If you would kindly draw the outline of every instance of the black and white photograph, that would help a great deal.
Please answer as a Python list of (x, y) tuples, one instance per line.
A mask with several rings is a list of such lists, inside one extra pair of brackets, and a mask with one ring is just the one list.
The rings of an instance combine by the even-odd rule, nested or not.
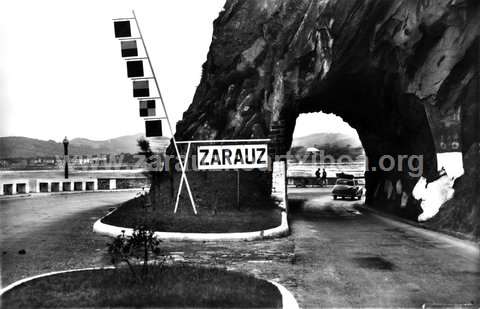
[(480, 308), (480, 0), (96, 0), (6, 0), (0, 6), (0, 308), (423, 308)]

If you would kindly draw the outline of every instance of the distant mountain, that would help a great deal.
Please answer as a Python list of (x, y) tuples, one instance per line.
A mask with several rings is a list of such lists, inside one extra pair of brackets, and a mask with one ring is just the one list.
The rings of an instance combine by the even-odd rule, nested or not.
[[(321, 160), (321, 155), (329, 155), (336, 159), (345, 158), (344, 156), (347, 156), (353, 160), (362, 160), (364, 157), (364, 151), (357, 135), (350, 135), (339, 133), (317, 133), (314, 134), (293, 139), (291, 148), (289, 152), (291, 161), (306, 162), (313, 162), (313, 159), (317, 160)], [(308, 148), (315, 147), (322, 152), (315, 152)]]
[[(10, 136), (12, 137), (0, 137), (0, 158), (4, 159), (9, 158), (22, 158), (45, 157), (53, 157), (57, 155), (63, 155), (63, 144), (52, 140), (48, 141), (24, 137)], [(139, 150), (137, 144), (137, 140), (144, 134), (134, 134), (136, 135), (123, 136), (111, 139), (100, 141), (91, 140), (83, 138), (76, 138), (71, 140), (69, 146), (69, 154), (74, 155), (87, 155), (113, 153), (137, 153)], [(169, 137), (162, 137), (167, 145), (169, 141)]]
[(362, 147), (361, 143), (357, 135), (351, 135), (340, 133), (316, 133), (310, 135), (294, 138), (292, 142), (292, 147), (313, 147), (318, 146), (323, 147), (328, 144), (337, 146), (342, 147), (350, 146), (351, 148)]

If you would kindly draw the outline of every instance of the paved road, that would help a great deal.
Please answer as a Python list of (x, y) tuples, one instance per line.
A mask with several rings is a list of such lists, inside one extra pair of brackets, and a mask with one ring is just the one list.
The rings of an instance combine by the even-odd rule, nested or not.
[[(108, 239), (93, 233), (92, 228), (94, 221), (105, 214), (110, 207), (127, 200), (135, 196), (135, 192), (111, 192), (105, 193), (71, 194), (19, 199), (0, 199), (0, 247), (2, 252), (1, 259), (1, 285), (5, 286), (24, 277), (56, 270), (104, 265), (108, 262), (103, 255), (103, 250)], [(20, 250), (25, 250), (25, 254), (19, 254)]]
[(353, 206), (356, 202), (346, 201), (333, 201), (327, 190), (305, 189), (290, 189), (289, 198), (306, 201), (290, 203), (294, 209), (292, 226), (295, 242), (295, 266), (299, 269), (307, 269), (297, 290), (303, 303), (314, 307), (321, 306), (379, 306), (383, 307), (400, 306), (417, 307), (425, 303), (467, 303), (474, 301), (479, 305), (480, 289), (479, 248), (465, 246), (463, 241), (452, 241), (447, 237), (439, 237), (437, 233), (428, 234), (418, 232), (416, 228), (382, 219), (370, 214), (363, 214), (355, 210)]
[[(479, 254), (477, 249), (465, 245), (460, 241), (454, 241), (431, 234), (419, 233), (416, 229), (355, 210), (354, 205), (357, 201), (333, 201), (325, 189), (291, 189), (289, 193), (292, 209), (291, 219), (292, 235), (287, 238), (255, 242), (208, 242), (204, 243), (174, 242), (163, 242), (164, 249), (178, 261), (219, 267), (251, 273), (263, 278), (276, 280), (289, 288), (295, 295), (301, 306), (307, 308), (330, 307), (419, 307), (425, 303), (466, 303), (477, 300), (480, 290)], [(1, 202), (0, 213), (2, 232), (2, 250), (7, 251), (2, 257), (2, 277), (4, 285), (28, 275), (59, 269), (104, 265), (108, 263), (104, 253), (106, 239), (90, 232), (93, 222), (107, 211), (110, 205), (128, 199), (134, 193), (111, 193), (105, 194), (77, 195)], [(24, 248), (28, 251), (25, 255), (19, 255), (17, 251)]]

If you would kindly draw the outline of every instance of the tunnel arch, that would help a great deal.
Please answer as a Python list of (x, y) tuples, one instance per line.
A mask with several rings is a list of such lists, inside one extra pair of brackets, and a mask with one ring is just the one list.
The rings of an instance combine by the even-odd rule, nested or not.
[[(285, 121), (285, 139), (279, 143), (286, 143), (278, 149), (289, 149), (291, 144), (297, 118), (304, 113), (321, 112), (334, 114), (340, 117), (357, 131), (367, 156), (367, 171), (365, 175), (367, 192), (366, 202), (373, 206), (379, 205), (407, 217), (416, 219), (421, 212), (418, 202), (411, 196), (411, 192), (421, 176), (426, 177), (430, 182), (438, 178), (434, 141), (425, 110), (422, 104), (410, 96), (396, 94), (395, 78), (391, 78), (386, 87), (378, 90), (377, 74), (374, 79), (369, 75), (345, 76), (320, 89), (312, 88), (312, 93), (304, 98), (296, 102), (294, 111), (287, 109), (279, 115), (279, 121)], [(387, 198), (387, 194), (383, 190), (387, 181), (395, 185), (399, 180), (403, 186), (402, 191)], [(388, 156), (395, 159), (395, 169), (391, 171), (381, 169), (381, 157)], [(422, 158), (422, 171), (413, 170), (408, 165), (407, 158), (413, 157)], [(408, 204), (401, 206), (401, 196), (404, 191), (408, 198)], [(381, 77), (382, 83), (386, 79)]]
[[(339, 172), (354, 173), (356, 177), (363, 177), (366, 163), (367, 163), (364, 148), (356, 130), (353, 128), (339, 116), (332, 113), (314, 112), (309, 113), (300, 113), (296, 120), (291, 146), (287, 152), (287, 168), (297, 168), (304, 171), (305, 175), (313, 176), (314, 169), (309, 172), (304, 170), (303, 164), (319, 164), (318, 168), (325, 168), (327, 173), (327, 177), (332, 178)], [(294, 181), (293, 179), (287, 179), (291, 185)]]

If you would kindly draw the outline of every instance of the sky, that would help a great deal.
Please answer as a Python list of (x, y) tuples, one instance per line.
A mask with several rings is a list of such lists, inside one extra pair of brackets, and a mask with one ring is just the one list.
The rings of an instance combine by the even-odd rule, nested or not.
[[(132, 17), (131, 9), (135, 10), (173, 127), (191, 102), (201, 75), (201, 65), (205, 62), (212, 35), (212, 23), (222, 9), (225, 0), (210, 0), (206, 1), (190, 0), (127, 1), (123, 0), (80, 1), (44, 0), (15, 0), (2, 3), (0, 14), (0, 136), (23, 136), (42, 139), (62, 140), (65, 135), (70, 138), (81, 137), (99, 140), (144, 132), (144, 121), (138, 115), (138, 101), (132, 97), (132, 85), (126, 74), (126, 65), (120, 54), (120, 43), (114, 36), (112, 18)], [(301, 136), (318, 132), (355, 131), (337, 117), (315, 114), (310, 114), (299, 117), (294, 135)], [(169, 136), (168, 127), (164, 126), (164, 132)]]
[(320, 112), (316, 113), (301, 114), (297, 119), (294, 132), (292, 137), (299, 137), (317, 133), (325, 132), (330, 133), (343, 133), (350, 136), (358, 137), (357, 131), (351, 127), (350, 127), (348, 123), (344, 122), (342, 118), (333, 114), (328, 114)]

